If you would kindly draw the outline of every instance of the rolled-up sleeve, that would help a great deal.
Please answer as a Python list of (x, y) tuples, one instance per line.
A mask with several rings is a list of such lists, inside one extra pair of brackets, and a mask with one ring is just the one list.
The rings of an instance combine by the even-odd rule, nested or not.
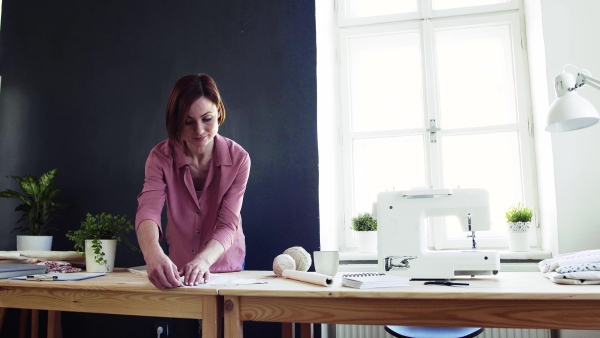
[(239, 169), (231, 185), (224, 195), (222, 202), (218, 211), (216, 227), (212, 238), (218, 241), (222, 244), (226, 251), (230, 248), (234, 241), (236, 233), (241, 225), (241, 212), (244, 196), (250, 173), (251, 160), (249, 156), (246, 152), (241, 162)]
[(163, 169), (157, 154), (153, 150), (150, 154), (147, 159), (145, 167), (145, 178), (142, 192), (138, 196), (138, 208), (136, 214), (135, 224), (136, 232), (139, 227), (140, 223), (146, 220), (151, 220), (157, 223), (160, 234), (160, 238), (162, 238), (161, 216), (163, 208), (165, 204), (166, 194), (166, 184)]

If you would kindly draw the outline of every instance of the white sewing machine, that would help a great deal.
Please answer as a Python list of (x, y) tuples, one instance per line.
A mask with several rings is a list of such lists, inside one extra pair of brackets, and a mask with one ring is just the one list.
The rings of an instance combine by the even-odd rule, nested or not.
[[(491, 225), (490, 220), (488, 191), (481, 189), (424, 189), (414, 190), (383, 192), (378, 194), (376, 213), (378, 228), (378, 270), (387, 274), (403, 275), (415, 279), (451, 279), (461, 275), (486, 275), (497, 274), (500, 268), (499, 252), (476, 250), (475, 231), (488, 230)], [(433, 216), (457, 216), (464, 231), (470, 231), (472, 239), (472, 250), (428, 250), (425, 219)]]

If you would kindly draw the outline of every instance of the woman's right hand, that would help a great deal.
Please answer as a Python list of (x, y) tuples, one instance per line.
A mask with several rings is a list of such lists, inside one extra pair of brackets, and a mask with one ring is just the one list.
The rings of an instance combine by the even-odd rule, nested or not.
[(182, 281), (181, 283), (177, 267), (169, 258), (169, 257), (162, 252), (146, 258), (146, 268), (150, 282), (156, 287), (160, 289), (168, 289), (183, 286)]
[(138, 242), (142, 251), (146, 265), (146, 269), (148, 274), (148, 278), (154, 286), (160, 289), (165, 289), (183, 286), (178, 271), (177, 267), (163, 251), (159, 244), (159, 233), (158, 226), (154, 221), (148, 220), (144, 220), (138, 227), (137, 232)]

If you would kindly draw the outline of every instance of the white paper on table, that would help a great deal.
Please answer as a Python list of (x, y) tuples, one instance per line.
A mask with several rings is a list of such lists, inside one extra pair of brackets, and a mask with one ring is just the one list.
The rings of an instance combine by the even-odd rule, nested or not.
[(213, 286), (236, 286), (240, 285), (261, 284), (265, 284), (269, 283), (266, 280), (249, 278), (232, 278), (225, 273), (223, 274), (211, 274), (208, 280), (204, 283), (199, 284), (198, 286), (204, 285)]
[[(197, 285), (189, 285), (184, 287), (199, 286), (236, 286), (240, 285), (261, 284), (267, 284), (268, 282), (262, 279), (256, 279), (246, 278), (232, 277), (227, 273), (216, 273), (210, 275), (209, 280), (205, 282), (204, 280)], [(127, 269), (130, 272), (147, 276), (146, 266), (138, 266)], [(180, 281), (183, 282), (184, 280), (184, 276), (180, 276)]]
[(292, 279), (319, 285), (326, 286), (331, 286), (333, 283), (333, 277), (327, 275), (321, 274), (314, 272), (307, 272), (287, 269), (282, 272), (282, 276), (289, 279)]

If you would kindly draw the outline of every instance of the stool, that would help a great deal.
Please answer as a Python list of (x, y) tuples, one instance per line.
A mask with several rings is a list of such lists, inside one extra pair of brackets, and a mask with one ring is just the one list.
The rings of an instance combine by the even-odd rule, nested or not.
[(440, 327), (418, 326), (394, 326), (388, 325), (384, 327), (386, 331), (395, 337), (410, 338), (467, 338), (476, 337), (484, 331), (484, 328), (470, 327)]

